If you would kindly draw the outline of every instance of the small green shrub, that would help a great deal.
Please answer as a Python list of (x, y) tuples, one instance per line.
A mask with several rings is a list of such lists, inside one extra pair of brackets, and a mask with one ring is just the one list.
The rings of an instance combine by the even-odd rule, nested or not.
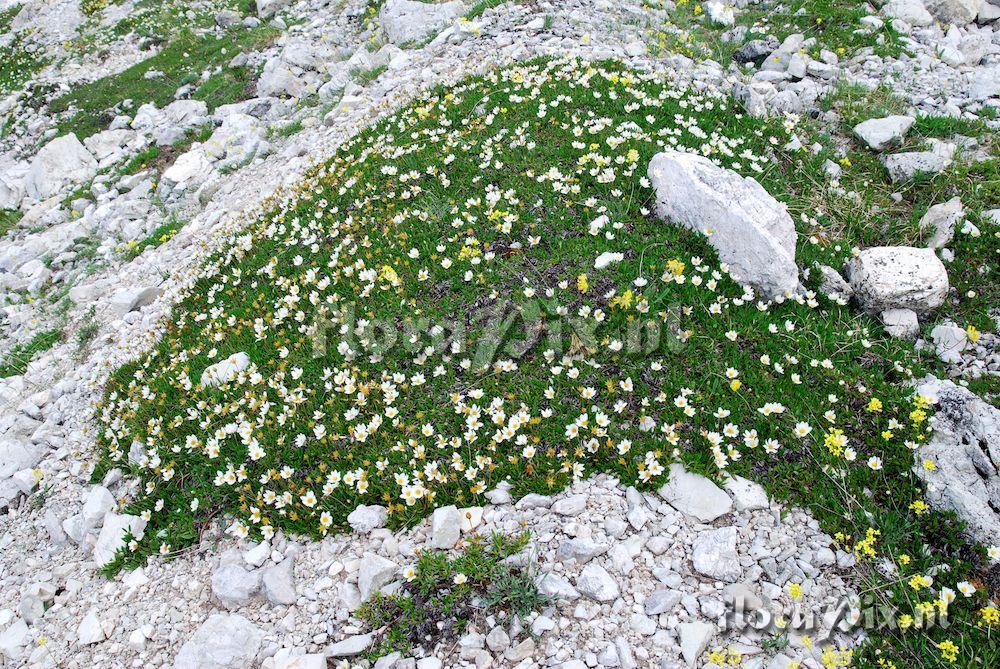
[(521, 551), (527, 544), (529, 535), (525, 533), (512, 539), (495, 533), (487, 543), (478, 536), (454, 559), (442, 551), (423, 552), (415, 565), (406, 569), (406, 582), (400, 592), (392, 595), (377, 593), (358, 610), (356, 616), (377, 631), (383, 629), (369, 654), (370, 660), (395, 652), (407, 653), (417, 645), (434, 646), (440, 643), (455, 640), (470, 623), (490, 615), (523, 617), (542, 606), (545, 600), (535, 586), (533, 574), (527, 569), (510, 565), (505, 560)]

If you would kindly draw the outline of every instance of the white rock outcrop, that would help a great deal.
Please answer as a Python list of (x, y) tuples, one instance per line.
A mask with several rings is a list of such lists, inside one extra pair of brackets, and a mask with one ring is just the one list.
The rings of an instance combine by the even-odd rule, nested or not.
[(79, 140), (73, 132), (52, 140), (41, 149), (31, 161), (25, 184), (26, 195), (37, 200), (43, 200), (57, 193), (68, 184), (85, 182), (96, 174), (98, 163), (94, 157)]
[[(918, 387), (919, 394), (935, 399), (931, 438), (916, 450), (914, 470), (927, 486), (926, 500), (933, 506), (952, 510), (965, 522), (968, 533), (977, 540), (987, 545), (995, 545), (1000, 535), (1000, 457), (1000, 411), (968, 390), (949, 382), (927, 376)], [(929, 471), (922, 465), (926, 459), (936, 464), (934, 471)]]
[(466, 9), (462, 2), (456, 1), (436, 4), (423, 2), (416, 0), (388, 0), (381, 6), (380, 15), (381, 23), (391, 44), (404, 45), (419, 43), (431, 37), (464, 14)]

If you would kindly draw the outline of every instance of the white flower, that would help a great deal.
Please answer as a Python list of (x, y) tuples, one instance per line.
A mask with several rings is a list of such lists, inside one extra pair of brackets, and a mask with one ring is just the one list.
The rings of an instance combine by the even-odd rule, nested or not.
[(966, 597), (970, 597), (976, 593), (977, 591), (976, 587), (970, 583), (966, 581), (961, 582), (957, 583), (956, 587), (961, 594)]

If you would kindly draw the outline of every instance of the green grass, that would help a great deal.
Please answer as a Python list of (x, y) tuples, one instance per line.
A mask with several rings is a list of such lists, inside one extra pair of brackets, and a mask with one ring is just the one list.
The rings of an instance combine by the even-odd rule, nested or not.
[(290, 137), (301, 132), (303, 128), (303, 124), (302, 120), (298, 119), (279, 127), (269, 129), (269, 134), (273, 137), (280, 137), (285, 138)]
[(18, 224), (23, 216), (23, 214), (20, 210), (14, 209), (0, 209), (0, 237), (4, 236)]
[[(620, 67), (551, 60), (513, 66), (428, 95), (349, 141), (291, 193), (269, 202), (226, 251), (214, 257), (165, 323), (162, 342), (149, 354), (119, 369), (108, 383), (95, 477), (122, 463), (134, 439), (158, 456), (132, 472), (146, 485), (128, 510), (150, 519), (145, 535), (121, 552), (108, 571), (141, 564), (150, 553), (172, 554), (196, 539), (202, 526), (224, 515), (232, 535), (268, 538), (277, 530), (316, 537), (347, 528), (346, 516), (359, 503), (386, 505), (393, 528), (411, 525), (442, 504), (479, 505), (485, 491), (507, 480), (514, 494), (558, 492), (577, 477), (605, 471), (646, 490), (660, 486), (674, 460), (713, 477), (727, 471), (759, 481), (777, 498), (809, 509), (841, 546), (860, 557), (852, 578), (906, 612), (937, 594), (884, 578), (874, 565), (889, 559), (907, 579), (943, 563), (935, 588), (983, 575), (982, 549), (965, 545), (955, 516), (912, 506), (923, 497), (910, 448), (926, 438), (928, 410), (908, 382), (928, 365), (908, 344), (886, 338), (877, 322), (818, 296), (761, 304), (730, 279), (703, 238), (657, 220), (645, 171), (653, 154), (672, 145), (711, 155), (726, 167), (755, 178), (790, 207), (801, 234), (799, 265), (844, 261), (852, 245), (867, 241), (869, 219), (853, 221), (817, 207), (823, 159), (833, 154), (783, 150), (792, 133), (812, 133), (808, 125), (746, 117), (730, 107), (726, 96), (691, 92)], [(884, 631), (857, 655), (860, 666), (874, 666), (876, 650), (900, 667), (935, 663), (926, 640), (956, 639), (969, 666), (997, 661), (985, 628), (975, 627), (981, 596), (952, 603), (952, 630)], [(199, 379), (209, 365), (239, 352), (248, 354), (252, 369), (221, 388), (201, 387)], [(860, 160), (847, 177), (886, 189), (884, 174)], [(593, 260), (604, 251), (623, 252), (623, 260), (598, 272)], [(591, 223), (604, 214), (609, 224), (591, 234)], [(534, 347), (521, 343), (540, 327)]]
[(364, 86), (375, 80), (385, 72), (387, 71), (389, 65), (383, 65), (366, 70), (356, 70), (351, 73), (358, 85)]
[(92, 304), (85, 313), (76, 334), (77, 353), (81, 353), (86, 350), (89, 345), (97, 335), (100, 327), (100, 323), (96, 317), (96, 309)]
[(488, 10), (498, 7), (504, 4), (509, 0), (478, 0), (468, 11), (465, 15), (467, 19), (472, 20), (476, 19)]
[[(186, 81), (196, 80), (203, 71), (226, 65), (237, 53), (261, 49), (273, 40), (278, 31), (267, 26), (249, 30), (237, 27), (220, 37), (209, 34), (199, 36), (185, 29), (157, 54), (117, 74), (78, 87), (49, 104), (49, 111), (56, 114), (68, 113), (57, 125), (61, 132), (75, 132), (82, 139), (106, 128), (113, 117), (111, 109), (123, 99), (131, 99), (135, 108), (149, 101), (161, 108), (173, 101), (176, 90)], [(224, 68), (222, 72), (212, 75), (195, 90), (191, 97), (205, 101), (211, 109), (252, 97), (252, 81), (255, 74), (246, 68)], [(143, 76), (152, 69), (163, 72), (165, 76), (148, 79)]]
[(58, 330), (48, 330), (37, 333), (28, 343), (15, 345), (6, 355), (0, 356), (0, 378), (25, 374), (30, 362), (39, 354), (52, 348), (62, 337), (62, 332)]
[(131, 242), (126, 245), (123, 255), (127, 261), (131, 261), (148, 248), (154, 248), (159, 246), (168, 241), (184, 226), (186, 222), (175, 217), (171, 216), (169, 220), (155, 229), (147, 238)]
[(507, 617), (523, 617), (542, 606), (544, 602), (534, 583), (534, 576), (530, 571), (503, 563), (505, 559), (519, 553), (528, 544), (529, 534), (511, 538), (495, 535), (487, 541), (477, 536), (457, 557), (451, 558), (443, 551), (427, 551), (420, 554), (416, 564), (410, 568), (401, 592), (393, 595), (376, 594), (357, 611), (356, 617), (374, 630), (379, 630), (378, 638), (367, 654), (371, 661), (397, 651), (407, 656), (417, 646), (426, 647), (456, 641), (470, 623), (483, 622), (488, 616)]

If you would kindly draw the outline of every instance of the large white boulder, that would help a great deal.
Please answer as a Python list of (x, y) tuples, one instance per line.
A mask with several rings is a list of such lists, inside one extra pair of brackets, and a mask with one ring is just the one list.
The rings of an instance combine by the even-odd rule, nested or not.
[[(931, 421), (932, 437), (915, 452), (914, 470), (927, 486), (926, 498), (933, 507), (953, 510), (965, 522), (968, 535), (987, 545), (996, 544), (1000, 535), (1000, 460), (1000, 411), (963, 387), (928, 376), (918, 387), (918, 392), (934, 400), (934, 415)], [(931, 460), (936, 466), (934, 471), (929, 471), (922, 465), (925, 460)]]
[(174, 661), (173, 669), (244, 669), (248, 667), (256, 666), (255, 661), (261, 647), (264, 635), (258, 627), (244, 617), (234, 614), (214, 614), (208, 618), (182, 647)]
[(98, 164), (94, 157), (78, 139), (73, 132), (52, 140), (41, 149), (31, 161), (25, 184), (27, 195), (38, 200), (42, 200), (56, 194), (65, 186), (72, 183), (81, 183), (93, 177), (96, 173)]
[(870, 313), (878, 313), (890, 309), (910, 309), (918, 314), (934, 310), (944, 302), (949, 288), (947, 271), (932, 249), (908, 247), (873, 247), (862, 251), (848, 262), (846, 271), (856, 299), (863, 308)]
[(380, 11), (380, 20), (391, 44), (400, 45), (419, 43), (431, 37), (464, 14), (466, 10), (463, 2), (455, 1), (436, 4), (411, 0), (386, 0)]
[(739, 282), (750, 285), (770, 298), (794, 292), (798, 285), (798, 271), (795, 261), (796, 235), (794, 224), (784, 205), (776, 200), (755, 180), (717, 166), (708, 159), (699, 155), (668, 150), (654, 156), (649, 166), (648, 174), (656, 194), (656, 208), (658, 215), (672, 222), (708, 234), (708, 240), (718, 253), (721, 261), (728, 264), (732, 275)]

